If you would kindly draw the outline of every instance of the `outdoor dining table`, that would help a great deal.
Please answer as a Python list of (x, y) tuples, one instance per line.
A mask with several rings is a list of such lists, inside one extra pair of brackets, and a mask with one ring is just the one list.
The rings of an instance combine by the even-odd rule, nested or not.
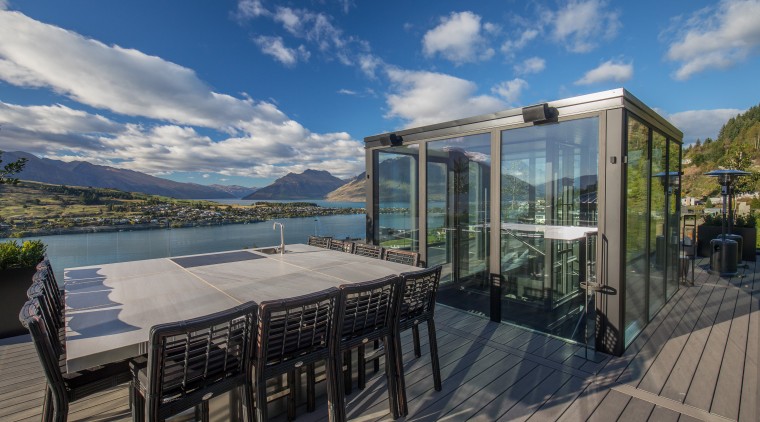
[(243, 250), (68, 268), (65, 272), (66, 365), (69, 373), (145, 354), (151, 327), (158, 324), (189, 319), (221, 311), (251, 300), (259, 302), (303, 295), (348, 283), (362, 282), (415, 270), (415, 267), (301, 244), (286, 245), (285, 254), (273, 253), (273, 249)]

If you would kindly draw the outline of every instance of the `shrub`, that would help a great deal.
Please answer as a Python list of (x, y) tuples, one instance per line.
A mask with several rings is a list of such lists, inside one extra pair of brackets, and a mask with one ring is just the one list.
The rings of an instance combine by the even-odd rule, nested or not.
[(21, 245), (15, 240), (0, 242), (0, 270), (15, 268), (29, 268), (33, 267), (43, 259), (46, 251), (46, 246), (43, 242), (38, 240), (28, 241), (24, 241)]

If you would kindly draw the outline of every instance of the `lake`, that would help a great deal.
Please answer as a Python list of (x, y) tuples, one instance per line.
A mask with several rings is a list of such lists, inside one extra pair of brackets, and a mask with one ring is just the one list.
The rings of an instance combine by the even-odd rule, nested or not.
[(256, 223), (185, 228), (57, 235), (16, 239), (20, 241), (40, 238), (47, 246), (47, 251), (58, 280), (63, 281), (63, 268), (184, 255), (278, 245), (280, 241), (279, 229), (273, 231), (273, 221), (284, 223), (285, 243), (306, 243), (309, 235), (331, 236), (341, 239), (347, 238), (358, 239), (365, 239), (365, 214), (351, 214), (314, 217), (288, 218)]
[(331, 201), (320, 199), (280, 200), (254, 200), (232, 199), (211, 199), (207, 201), (211, 201), (226, 205), (251, 205), (257, 202), (288, 203), (300, 202), (313, 203), (321, 207), (332, 208), (365, 208), (365, 202)]

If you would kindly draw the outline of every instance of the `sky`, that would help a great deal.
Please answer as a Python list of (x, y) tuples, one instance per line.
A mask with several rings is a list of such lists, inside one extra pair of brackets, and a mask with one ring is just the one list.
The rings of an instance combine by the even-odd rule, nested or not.
[(724, 121), (760, 103), (760, 0), (685, 1), (519, 0), (409, 2), (344, 0), (108, 1), (0, 0), (0, 150), (24, 151), (52, 159), (81, 160), (139, 171), (183, 182), (263, 187), (288, 173), (313, 169), (326, 170), (344, 179), (364, 171), (363, 137), (616, 88), (624, 87), (683, 131), (685, 143), (716, 136)]

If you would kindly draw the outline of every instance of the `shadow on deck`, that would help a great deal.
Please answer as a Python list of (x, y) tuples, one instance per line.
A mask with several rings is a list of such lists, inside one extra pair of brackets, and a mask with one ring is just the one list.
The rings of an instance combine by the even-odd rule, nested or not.
[[(709, 274), (702, 268), (697, 269), (695, 286), (681, 288), (621, 357), (606, 357), (600, 364), (585, 360), (577, 354), (579, 347), (544, 335), (503, 324), (496, 324), (480, 317), (442, 306), (437, 311), (438, 340), (444, 391), (434, 392), (425, 332), (422, 328), (423, 356), (414, 359), (409, 333), (402, 339), (410, 413), (404, 420), (477, 420), (488, 421), (507, 420), (692, 421), (760, 420), (758, 381), (758, 334), (760, 330), (760, 284), (755, 263), (750, 263), (737, 278), (723, 278)], [(44, 377), (28, 337), (0, 340), (0, 421), (40, 420), (44, 388)], [(127, 386), (120, 386), (74, 404), (70, 411), (70, 420), (129, 420)], [(384, 377), (375, 375), (368, 382), (367, 388), (348, 396), (349, 418), (356, 420), (390, 420)], [(303, 406), (298, 409), (298, 421), (327, 420), (324, 396), (315, 413), (306, 413)], [(212, 420), (227, 420), (226, 397), (211, 400)]]

